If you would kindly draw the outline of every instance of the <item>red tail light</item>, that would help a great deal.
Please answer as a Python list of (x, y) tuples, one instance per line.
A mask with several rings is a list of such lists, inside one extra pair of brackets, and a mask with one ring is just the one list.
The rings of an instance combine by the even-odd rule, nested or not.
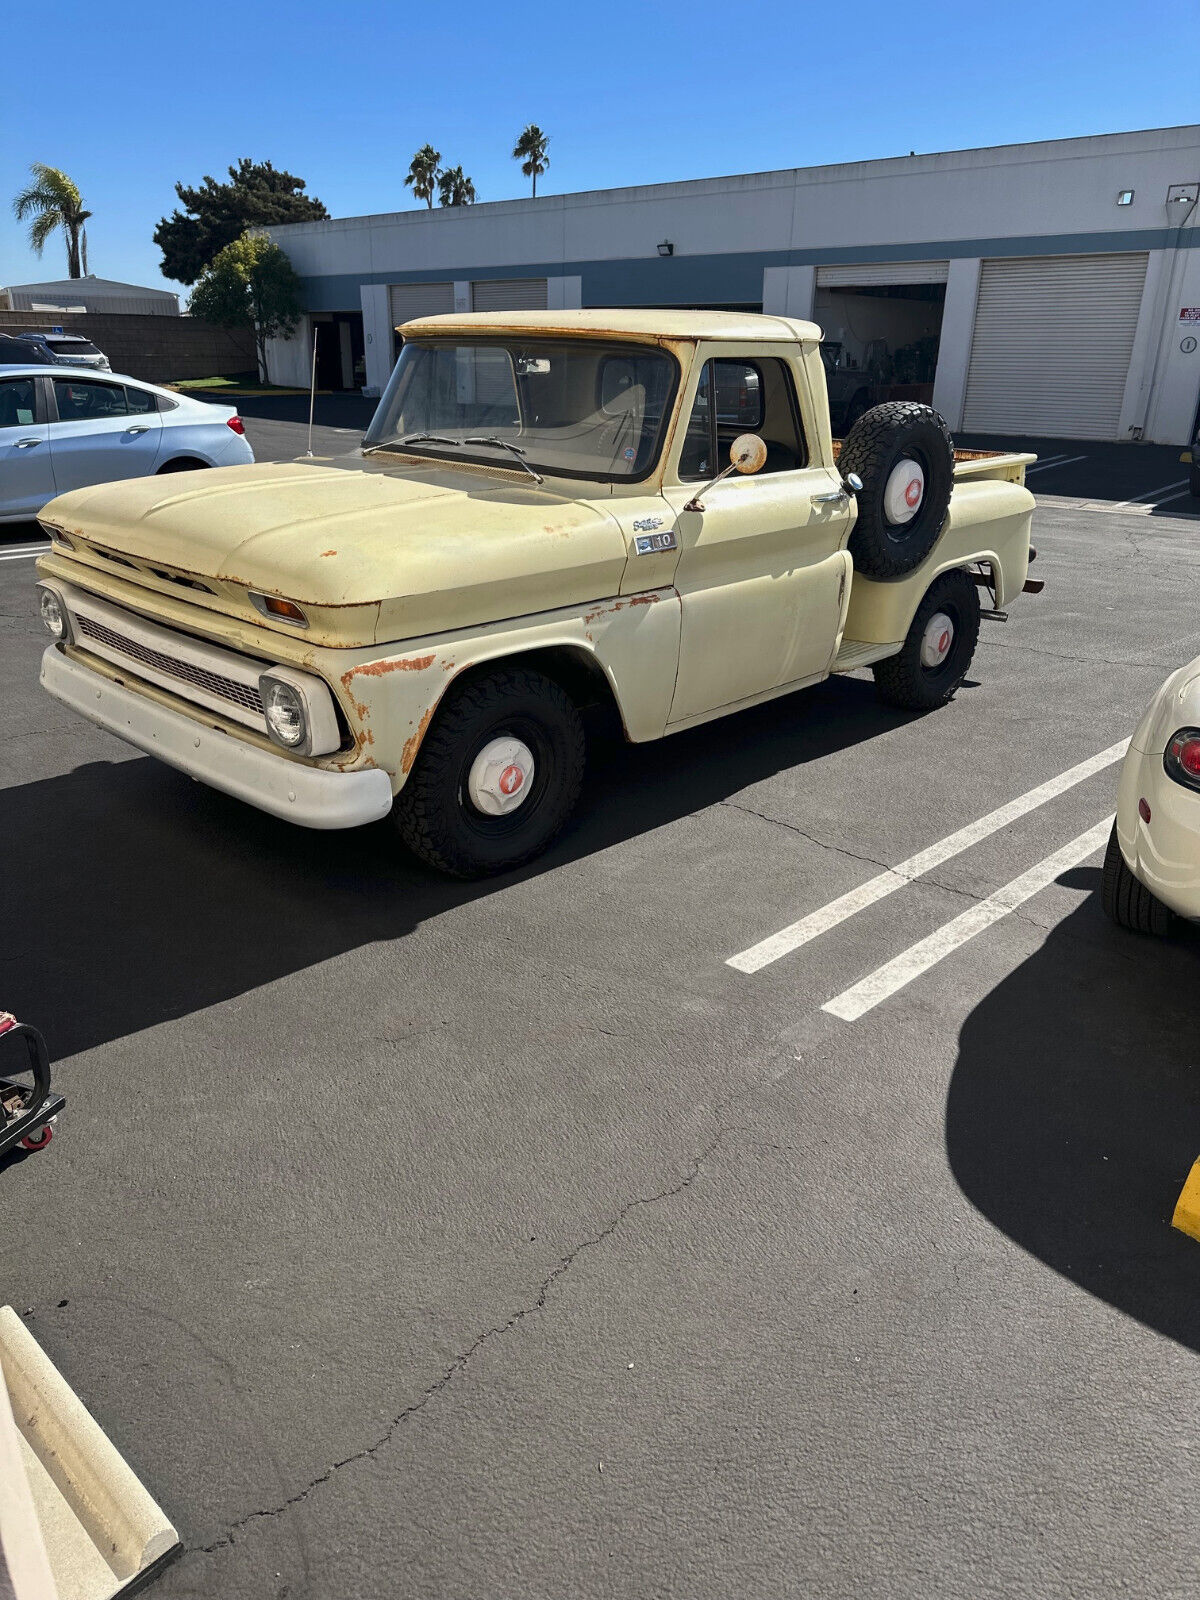
[(1164, 754), (1164, 767), (1168, 775), (1185, 786), (1200, 789), (1200, 728), (1182, 728), (1173, 735)]
[(237, 414), (226, 419), (227, 426), (233, 431), (240, 436), (244, 436), (244, 427), (242, 419)]

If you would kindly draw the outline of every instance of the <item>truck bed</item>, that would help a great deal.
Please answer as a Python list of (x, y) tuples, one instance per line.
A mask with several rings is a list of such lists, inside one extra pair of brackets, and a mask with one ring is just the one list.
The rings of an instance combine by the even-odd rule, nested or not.
[[(962, 449), (957, 447), (954, 452), (956, 480), (996, 480), (1024, 484), (1026, 468), (1038, 459), (1034, 453)], [(841, 439), (833, 439), (833, 454), (836, 462), (840, 454), (842, 443)]]

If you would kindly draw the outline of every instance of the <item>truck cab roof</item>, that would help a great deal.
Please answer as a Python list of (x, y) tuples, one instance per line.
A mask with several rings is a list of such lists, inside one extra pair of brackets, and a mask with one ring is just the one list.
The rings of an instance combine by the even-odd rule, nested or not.
[(822, 331), (813, 323), (792, 318), (724, 311), (605, 308), (601, 309), (454, 313), (413, 319), (396, 329), (407, 339), (453, 334), (494, 335), (516, 333), (534, 336), (620, 337), (638, 340), (711, 340), (735, 342), (771, 342), (820, 341)]

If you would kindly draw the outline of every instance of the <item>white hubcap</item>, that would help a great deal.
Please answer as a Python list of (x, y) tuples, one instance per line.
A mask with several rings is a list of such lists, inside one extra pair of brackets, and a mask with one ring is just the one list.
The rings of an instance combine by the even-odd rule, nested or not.
[(535, 765), (532, 752), (524, 742), (511, 736), (502, 736), (492, 740), (479, 752), (471, 766), (467, 786), (469, 797), (477, 809), (485, 815), (498, 816), (509, 814), (519, 808), (527, 797), (534, 777)]
[(893, 469), (888, 478), (884, 492), (884, 510), (887, 521), (893, 525), (904, 525), (911, 521), (923, 503), (925, 482), (922, 470), (917, 461), (904, 457)]
[(937, 612), (928, 621), (923, 636), (921, 650), (921, 664), (928, 668), (937, 668), (945, 660), (952, 646), (954, 637), (954, 622), (945, 612)]

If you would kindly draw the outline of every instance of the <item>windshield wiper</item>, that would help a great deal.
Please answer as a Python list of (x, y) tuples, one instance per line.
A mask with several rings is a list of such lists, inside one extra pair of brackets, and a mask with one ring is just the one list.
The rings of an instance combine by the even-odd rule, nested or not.
[(464, 438), (461, 442), (465, 445), (481, 445), (492, 446), (506, 449), (514, 455), (522, 467), (540, 486), (544, 481), (543, 476), (534, 469), (525, 459), (526, 451), (508, 441), (495, 437), (474, 437)]
[(361, 453), (365, 455), (376, 451), (394, 448), (397, 444), (405, 446), (416, 443), (437, 443), (456, 447), (461, 445), (463, 441), (431, 434), (413, 434), (402, 439), (395, 438), (362, 447)]

